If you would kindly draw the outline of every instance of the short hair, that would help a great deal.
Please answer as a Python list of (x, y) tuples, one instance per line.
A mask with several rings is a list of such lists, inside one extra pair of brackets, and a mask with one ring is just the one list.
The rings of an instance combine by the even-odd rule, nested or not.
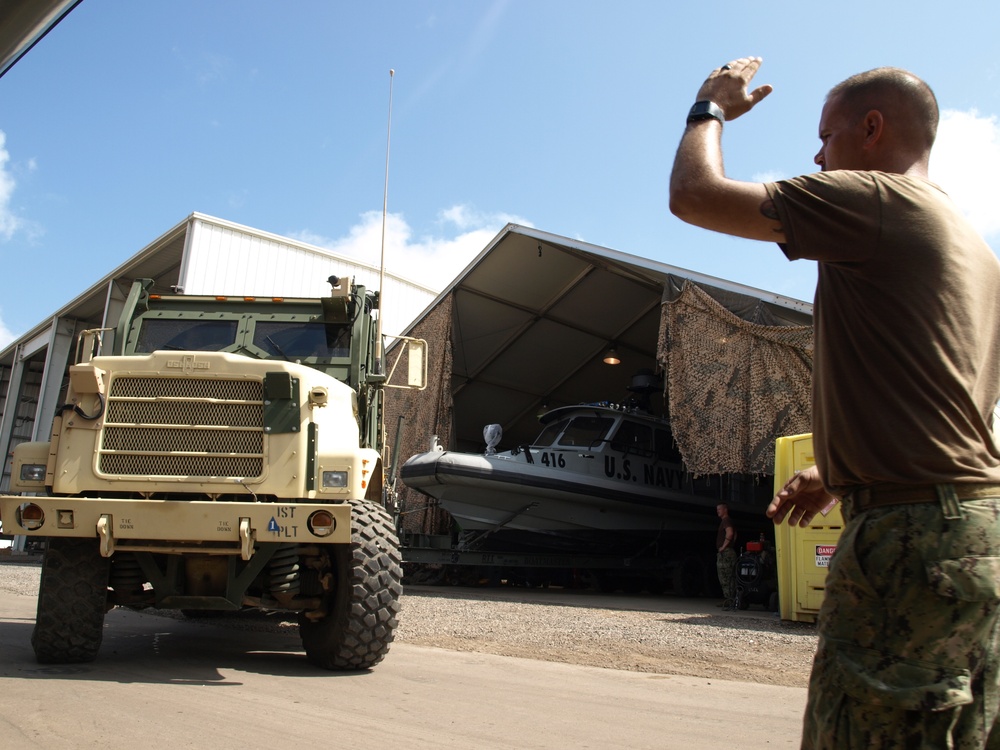
[(935, 141), (939, 117), (939, 107), (935, 96), (929, 85), (917, 76), (903, 69), (892, 67), (881, 67), (852, 76), (831, 89), (827, 96), (827, 102), (837, 96), (853, 116), (859, 119), (873, 109), (879, 110), (893, 119), (900, 126), (905, 137), (916, 145), (929, 151)]

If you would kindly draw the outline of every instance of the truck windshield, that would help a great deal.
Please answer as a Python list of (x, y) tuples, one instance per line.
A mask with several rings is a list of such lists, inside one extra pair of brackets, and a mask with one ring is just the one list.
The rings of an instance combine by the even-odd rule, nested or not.
[[(319, 321), (264, 321), (243, 319), (243, 324), (237, 319), (197, 320), (189, 318), (148, 318), (143, 321), (135, 349), (135, 353), (148, 353), (159, 350), (204, 351), (238, 350), (247, 346), (248, 336), (252, 346), (269, 357), (286, 360), (312, 358), (330, 359), (350, 357), (350, 329), (348, 325), (330, 324)], [(252, 337), (240, 330), (252, 327)]]
[(255, 326), (253, 341), (254, 345), (274, 356), (287, 358), (296, 357), (342, 358), (350, 355), (349, 329), (345, 326), (314, 322), (295, 323), (285, 322), (264, 322), (258, 321)]
[(180, 319), (147, 319), (143, 323), (135, 349), (136, 353), (148, 353), (159, 350), (208, 351), (218, 351), (235, 343), (238, 320), (228, 320), (195, 321)]

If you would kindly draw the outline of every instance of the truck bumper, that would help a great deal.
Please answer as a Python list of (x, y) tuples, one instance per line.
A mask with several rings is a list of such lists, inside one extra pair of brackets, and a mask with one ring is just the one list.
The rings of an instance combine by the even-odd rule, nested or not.
[(351, 541), (351, 504), (213, 502), (209, 501), (141, 500), (66, 497), (0, 496), (0, 516), (5, 534), (50, 537), (99, 538), (102, 556), (109, 557), (116, 551), (137, 551), (234, 555), (249, 561), (257, 543), (314, 544), (345, 544)]

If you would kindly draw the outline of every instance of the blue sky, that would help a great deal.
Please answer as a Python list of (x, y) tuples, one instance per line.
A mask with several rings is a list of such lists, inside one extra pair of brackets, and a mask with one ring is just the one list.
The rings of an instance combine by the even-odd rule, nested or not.
[(802, 299), (811, 299), (816, 270), (807, 262), (788, 263), (774, 245), (719, 237), (681, 223), (667, 212), (667, 180), (687, 110), (708, 71), (734, 57), (757, 54), (765, 59), (757, 82), (774, 84), (775, 92), (749, 115), (726, 126), (724, 145), (728, 173), (743, 180), (772, 179), (812, 171), (819, 111), (826, 89), (851, 74), (885, 64), (909, 68), (933, 85), (945, 113), (931, 174), (969, 214), (995, 250), (1000, 249), (1000, 57), (996, 52), (1000, 9), (996, 2), (858, 2), (682, 3), (671, 0), (450, 0), (346, 1), (86, 0), (0, 80), (0, 254), (7, 270), (0, 277), (0, 347), (33, 326), (195, 210), (374, 261), (379, 259), (390, 67), (394, 68), (387, 268), (439, 289), (449, 282), (508, 220)]

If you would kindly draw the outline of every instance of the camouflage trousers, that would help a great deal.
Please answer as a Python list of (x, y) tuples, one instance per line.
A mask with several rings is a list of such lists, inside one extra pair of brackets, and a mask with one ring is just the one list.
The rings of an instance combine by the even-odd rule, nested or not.
[(1000, 600), (1000, 499), (952, 500), (947, 503), (925, 503), (876, 508), (852, 515), (849, 500), (843, 510), (848, 520), (832, 560), (819, 619), (819, 644), (812, 669), (801, 748), (811, 750), (1000, 749), (1000, 662), (998, 624)]
[(737, 555), (734, 549), (730, 547), (722, 551), (717, 553), (717, 572), (719, 581), (722, 588), (724, 598), (731, 604), (735, 604), (736, 588), (735, 568)]

